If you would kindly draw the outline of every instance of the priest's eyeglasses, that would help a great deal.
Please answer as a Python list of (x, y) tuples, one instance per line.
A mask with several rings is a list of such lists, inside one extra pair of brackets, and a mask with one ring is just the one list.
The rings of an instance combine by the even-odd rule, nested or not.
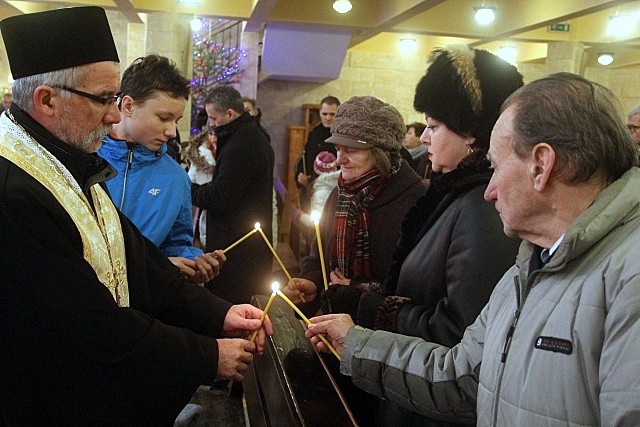
[(65, 90), (69, 92), (73, 93), (91, 100), (100, 104), (104, 106), (110, 106), (117, 102), (122, 94), (120, 93), (110, 97), (102, 97), (72, 88), (65, 86), (52, 86), (53, 88)]

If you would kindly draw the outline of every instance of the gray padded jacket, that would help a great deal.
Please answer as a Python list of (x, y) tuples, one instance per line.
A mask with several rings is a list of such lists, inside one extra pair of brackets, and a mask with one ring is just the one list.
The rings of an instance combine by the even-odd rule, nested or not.
[(516, 263), (502, 278), (475, 323), (468, 327), (460, 344), (450, 349), (420, 339), (354, 327), (349, 331), (341, 361), (342, 372), (351, 376), (354, 383), (365, 390), (427, 416), (460, 421), (469, 420), (476, 408), (478, 425), (639, 425), (640, 419), (640, 260), (640, 170), (634, 167), (604, 190), (590, 207), (573, 222), (553, 257), (544, 267), (528, 274), (533, 245), (523, 241)]

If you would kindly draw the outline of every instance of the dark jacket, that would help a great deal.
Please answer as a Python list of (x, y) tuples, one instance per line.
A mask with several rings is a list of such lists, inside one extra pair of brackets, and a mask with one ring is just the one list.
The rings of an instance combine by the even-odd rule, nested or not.
[[(98, 279), (92, 267), (84, 260), (82, 239), (76, 225), (62, 206), (48, 190), (27, 173), (4, 158), (0, 158), (0, 357), (0, 416), (7, 425), (131, 425), (170, 424), (200, 384), (213, 382), (217, 368), (218, 348), (215, 338), (220, 335), (225, 316), (230, 305), (186, 280), (153, 243), (146, 239), (124, 215), (119, 216), (124, 237), (130, 302), (130, 308), (118, 307), (109, 291)], [(114, 171), (105, 161), (94, 155), (82, 153), (56, 139), (46, 130), (14, 105), (11, 112), (37, 141), (64, 164), (87, 194), (90, 185), (108, 178)]]
[[(206, 252), (224, 249), (253, 229), (255, 223), (259, 222), (267, 237), (271, 237), (274, 157), (273, 149), (251, 116), (245, 112), (233, 121), (215, 128), (217, 139), (217, 161), (211, 181), (204, 185), (192, 184), (192, 200), (193, 204), (207, 211), (207, 229)], [(256, 234), (231, 250), (227, 255), (227, 260), (217, 277), (205, 285), (211, 292), (234, 303), (249, 303), (253, 294), (270, 292), (265, 278), (271, 270), (272, 256), (268, 247), (260, 235)]]
[[(498, 214), (493, 205), (485, 201), (483, 196), (491, 175), (488, 162), (484, 159), (475, 163), (438, 176), (433, 181), (428, 191), (407, 214), (403, 227), (402, 236), (385, 286), (388, 297), (381, 301), (373, 295), (365, 295), (361, 300), (359, 324), (371, 327), (371, 313), (377, 314), (374, 327), (412, 336), (451, 347), (459, 343), (467, 326), (472, 324), (488, 300), (495, 285), (515, 260), (520, 240), (506, 237)], [(384, 401), (381, 405), (380, 425), (429, 425), (427, 419)]]
[[(337, 154), (336, 149), (334, 144), (324, 142), (331, 136), (330, 128), (324, 127), (322, 123), (318, 123), (309, 133), (303, 152), (305, 160), (304, 168), (306, 169), (306, 175), (311, 176), (311, 180), (317, 176), (314, 170), (313, 165), (318, 154), (322, 151), (328, 151), (335, 155)], [(296, 166), (296, 176), (303, 171), (303, 163), (300, 158)]]

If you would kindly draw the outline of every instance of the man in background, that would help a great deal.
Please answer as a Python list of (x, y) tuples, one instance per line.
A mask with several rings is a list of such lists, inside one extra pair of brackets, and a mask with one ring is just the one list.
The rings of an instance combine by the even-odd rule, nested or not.
[[(207, 233), (205, 251), (210, 252), (217, 249), (224, 249), (253, 229), (255, 223), (259, 222), (266, 236), (271, 236), (274, 156), (273, 149), (250, 114), (244, 110), (242, 98), (237, 90), (229, 86), (218, 86), (211, 91), (204, 101), (210, 124), (217, 138), (217, 150), (216, 165), (210, 182), (202, 185), (192, 184), (192, 201), (195, 206), (206, 210)], [(219, 275), (205, 285), (215, 295), (237, 303), (249, 303), (253, 294), (269, 292), (269, 276), (272, 264), (272, 253), (259, 234), (246, 240), (226, 254), (227, 260)]]
[(640, 147), (640, 106), (637, 106), (628, 113), (627, 120), (627, 127), (637, 145)]
[(331, 135), (330, 129), (335, 117), (340, 102), (337, 97), (327, 96), (321, 100), (319, 113), (321, 121), (311, 130), (307, 138), (303, 153), (304, 160), (300, 160), (297, 165), (296, 174), (297, 183), (302, 187), (306, 187), (312, 179), (317, 176), (313, 169), (313, 164), (318, 154), (324, 150), (336, 155), (335, 145), (325, 142)]
[(3, 96), (3, 102), (2, 100), (3, 110), (8, 110), (10, 107), (12, 103), (13, 98), (11, 93), (5, 93)]

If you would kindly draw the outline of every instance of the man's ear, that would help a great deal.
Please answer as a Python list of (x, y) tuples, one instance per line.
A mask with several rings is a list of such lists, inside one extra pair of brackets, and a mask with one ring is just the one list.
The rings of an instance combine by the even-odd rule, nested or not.
[(32, 101), (32, 108), (37, 111), (37, 115), (43, 115), (49, 117), (53, 116), (56, 108), (60, 105), (60, 96), (55, 89), (45, 85), (39, 85), (34, 91)]
[(551, 177), (556, 161), (556, 154), (554, 149), (548, 144), (543, 142), (535, 145), (532, 150), (531, 155), (531, 162), (530, 171), (535, 190), (541, 192), (549, 185)]

